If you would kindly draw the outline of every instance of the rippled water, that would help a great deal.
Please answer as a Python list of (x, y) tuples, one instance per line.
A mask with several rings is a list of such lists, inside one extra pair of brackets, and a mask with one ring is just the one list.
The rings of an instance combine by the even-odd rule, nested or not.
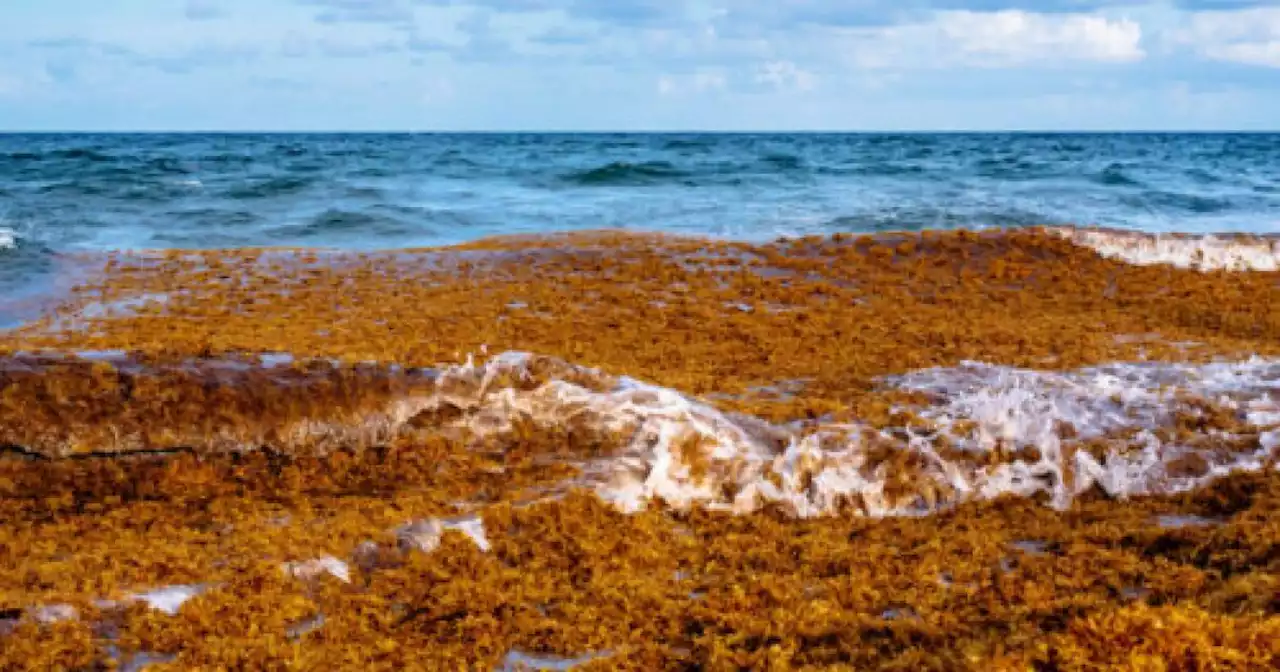
[(615, 227), (758, 239), (797, 233), (1078, 223), (1148, 230), (1280, 230), (1280, 134), (918, 134), (910, 135), (848, 134), (488, 134), (226, 135), (222, 134), (50, 135), (0, 134), (0, 288), (11, 290), (24, 278), (43, 272), (48, 254), (69, 250), (290, 245), (379, 248), (452, 243), (494, 234)]

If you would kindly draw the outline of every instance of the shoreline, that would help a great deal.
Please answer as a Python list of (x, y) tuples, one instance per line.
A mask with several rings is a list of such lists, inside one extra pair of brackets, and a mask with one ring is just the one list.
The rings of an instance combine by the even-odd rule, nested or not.
[(1276, 272), (1210, 272), (1113, 260), (1047, 231), (808, 237), (761, 244), (620, 233), (478, 241), (464, 248), (368, 253), (217, 251), (108, 255), (50, 315), (0, 337), (0, 444), (28, 445), (0, 460), (0, 667), (164, 660), (177, 667), (499, 665), (506, 659), (581, 663), (581, 669), (680, 669), (771, 664), (1007, 669), (1104, 662), (1137, 654), (1240, 662), (1263, 668), (1280, 659), (1271, 591), (1280, 476), (1273, 467), (1280, 441), (1280, 315)]

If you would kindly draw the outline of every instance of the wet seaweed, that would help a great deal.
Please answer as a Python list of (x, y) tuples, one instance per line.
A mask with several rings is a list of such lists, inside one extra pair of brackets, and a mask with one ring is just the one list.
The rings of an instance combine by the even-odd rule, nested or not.
[[(598, 497), (588, 480), (598, 459), (619, 454), (631, 439), (574, 415), (554, 427), (518, 417), (489, 432), (474, 401), (506, 389), (531, 395), (553, 380), (602, 394), (637, 378), (679, 391), (723, 413), (756, 418), (761, 445), (775, 445), (764, 429), (857, 421), (892, 434), (930, 422), (913, 410), (929, 393), (884, 389), (883, 377), (977, 361), (1055, 372), (1119, 361), (1191, 361), (1280, 355), (1280, 284), (1274, 272), (1233, 273), (1128, 265), (1043, 232), (954, 233), (815, 237), (758, 245), (608, 233), (483, 241), (456, 249), (354, 254), (251, 250), (115, 255), (56, 312), (0, 339), (0, 444), (10, 444), (0, 470), (0, 622), (0, 669), (88, 669), (140, 659), (159, 669), (495, 669), (514, 660), (575, 661), (580, 669), (1275, 669), (1279, 656), (1280, 478), (1272, 467), (1225, 475), (1191, 491), (1122, 499), (1094, 489), (1055, 509), (1031, 497), (958, 500), (928, 516), (867, 518), (865, 506), (807, 518), (774, 503), (740, 513), (660, 500), (630, 513)], [(1242, 420), (1198, 400), (1168, 429), (1211, 456), (1257, 449), (1260, 438), (1202, 438), (1244, 432)], [(388, 405), (441, 392), (437, 372), (471, 362), (479, 373), (497, 352), (545, 354), (517, 372), (451, 379), (448, 398), (391, 416)], [(359, 428), (385, 415), (387, 431), (297, 435), (281, 429), (318, 419)], [(166, 612), (136, 598), (168, 586), (202, 586)], [(161, 293), (169, 298), (112, 314), (83, 313), (86, 305)], [(705, 476), (721, 468), (692, 441), (678, 448)], [(442, 522), (476, 515), (488, 548)], [(885, 446), (867, 468), (919, 469)], [(995, 464), (1037, 456), (1003, 447), (986, 458)], [(402, 543), (403, 529), (429, 529), (432, 543)], [(781, 381), (802, 381), (779, 395), (754, 394)], [(291, 572), (337, 562), (349, 572)], [(292, 354), (268, 367), (253, 352)], [(120, 350), (109, 362), (72, 354)], [(1179, 468), (1200, 475), (1207, 466), (1189, 461)]]

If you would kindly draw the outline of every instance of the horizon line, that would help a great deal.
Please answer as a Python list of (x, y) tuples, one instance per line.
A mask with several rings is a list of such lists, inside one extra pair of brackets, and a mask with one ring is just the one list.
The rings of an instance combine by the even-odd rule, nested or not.
[(100, 130), (84, 129), (0, 129), (0, 135), (71, 135), (75, 134), (120, 135), (175, 135), (179, 134), (204, 135), (272, 134), (321, 135), (507, 135), (515, 134), (550, 135), (754, 135), (772, 134), (809, 135), (972, 134), (1042, 134), (1078, 135), (1091, 134), (1279, 134), (1280, 127), (1274, 129), (996, 129), (988, 129), (806, 130), (767, 129), (745, 130), (707, 130), (703, 129), (659, 130), (487, 129), (476, 130), (422, 129), (345, 130), (341, 129), (256, 129), (252, 130), (202, 129), (171, 130), (167, 129)]

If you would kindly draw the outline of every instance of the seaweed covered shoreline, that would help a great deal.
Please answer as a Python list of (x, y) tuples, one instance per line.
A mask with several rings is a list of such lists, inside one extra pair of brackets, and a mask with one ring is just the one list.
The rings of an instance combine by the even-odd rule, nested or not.
[[(490, 240), (455, 248), (357, 253), (301, 250), (129, 253), (84, 258), (87, 280), (46, 317), (0, 336), (0, 442), (14, 448), (0, 460), (0, 668), (82, 668), (147, 661), (158, 668), (427, 669), (580, 664), (582, 669), (1080, 669), (1099, 664), (1144, 669), (1273, 668), (1278, 660), (1274, 509), (1280, 481), (1272, 467), (1275, 391), (1268, 364), (1280, 351), (1280, 275), (1262, 265), (1140, 264), (1060, 232), (1031, 230), (816, 237), (759, 245), (609, 232)], [(1162, 461), (1146, 497), (1090, 486), (1057, 503), (1046, 488), (968, 495), (911, 440), (945, 419), (949, 433), (929, 448), (972, 475), (1043, 461), (1050, 442), (1066, 464), (1116, 464), (1143, 449)], [(1097, 402), (1114, 429), (1091, 440), (1051, 403), (1047, 430), (975, 413), (972, 393), (995, 394), (984, 379), (935, 377), (913, 389), (884, 382), (923, 371), (966, 372), (973, 361), (1015, 372), (1002, 398), (1015, 416), (1064, 385)], [(1081, 384), (1082, 373), (1113, 364), (1186, 366), (1151, 376), (1151, 391), (1182, 386), (1149, 405)], [(812, 451), (786, 452), (824, 427), (856, 425), (876, 440), (813, 439)], [(1210, 362), (1251, 362), (1228, 379), (1253, 376), (1248, 385), (1201, 384)], [(501, 365), (509, 352), (537, 353), (516, 370)], [(824, 491), (859, 494), (805, 510)], [(1031, 388), (1018, 370), (1066, 382)], [(1159, 489), (1177, 478), (1202, 478), (1197, 487)], [(604, 495), (640, 492), (634, 507)]]

